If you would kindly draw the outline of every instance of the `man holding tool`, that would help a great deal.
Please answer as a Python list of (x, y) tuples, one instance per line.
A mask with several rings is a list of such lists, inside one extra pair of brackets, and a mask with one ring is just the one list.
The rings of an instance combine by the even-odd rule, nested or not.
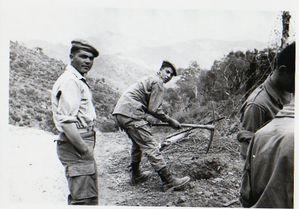
[(141, 172), (140, 167), (141, 158), (143, 153), (146, 155), (151, 165), (161, 178), (163, 191), (167, 191), (181, 187), (188, 183), (190, 179), (189, 177), (177, 178), (173, 177), (166, 165), (166, 163), (159, 149), (159, 144), (153, 136), (150, 129), (150, 120), (151, 116), (169, 124), (173, 128), (177, 129), (181, 128), (181, 124), (176, 120), (166, 115), (162, 109), (162, 104), (164, 89), (163, 84), (171, 80), (173, 76), (176, 76), (176, 69), (173, 64), (167, 61), (163, 61), (160, 69), (156, 75), (147, 78), (133, 85), (126, 90), (119, 99), (113, 112), (114, 115), (119, 125), (128, 135), (132, 142), (131, 157), (131, 181), (132, 185), (138, 184), (147, 180), (149, 174)]

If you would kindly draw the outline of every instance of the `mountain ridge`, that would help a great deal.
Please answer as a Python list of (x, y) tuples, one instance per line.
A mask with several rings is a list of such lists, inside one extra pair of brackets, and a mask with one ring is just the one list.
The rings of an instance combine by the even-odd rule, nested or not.
[[(219, 60), (231, 51), (242, 50), (253, 50), (254, 48), (261, 49), (266, 47), (266, 43), (252, 40), (238, 41), (227, 41), (208, 39), (209, 38), (187, 40), (174, 43), (167, 43), (159, 45), (148, 43), (144, 43), (147, 41), (135, 40), (131, 37), (128, 42), (124, 42), (126, 37), (115, 34), (109, 36), (109, 34), (105, 34), (97, 37), (91, 37), (87, 40), (93, 40), (92, 42), (100, 50), (100, 56), (95, 59), (94, 68), (90, 73), (90, 75), (96, 78), (103, 79), (113, 86), (113, 88), (121, 91), (141, 78), (145, 76), (150, 75), (158, 70), (163, 60), (168, 60), (174, 63), (179, 68), (188, 68), (191, 62), (196, 61), (200, 67), (209, 70), (215, 60)], [(24, 44), (29, 47), (41, 47), (45, 53), (49, 56), (67, 63), (69, 59), (69, 45), (47, 43), (46, 41), (31, 41)], [(122, 45), (131, 45), (135, 44), (136, 45), (128, 48), (122, 48)]]

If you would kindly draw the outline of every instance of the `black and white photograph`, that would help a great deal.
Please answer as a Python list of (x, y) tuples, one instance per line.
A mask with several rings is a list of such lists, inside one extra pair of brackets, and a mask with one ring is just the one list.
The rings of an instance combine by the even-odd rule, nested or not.
[(0, 194), (1, 208), (58, 208), (72, 205), (111, 206), (229, 208), (253, 207), (258, 208), (294, 208), (297, 204), (295, 197), (297, 193), (296, 180), (297, 173), (295, 149), (295, 102), (296, 40), (297, 12), (294, 0), (265, 2), (251, 1), (221, 1), (209, 2), (190, 0), (161, 1), (133, 0), (116, 1), (94, 0), (87, 1), (79, 0), (25, 0), (0, 0), (1, 56), (1, 115), (5, 116), (1, 122), (0, 159)]

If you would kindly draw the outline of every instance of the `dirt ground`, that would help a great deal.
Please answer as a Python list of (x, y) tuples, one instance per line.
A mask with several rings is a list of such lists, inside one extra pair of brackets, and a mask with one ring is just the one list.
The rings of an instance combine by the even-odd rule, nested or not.
[[(208, 154), (205, 153), (209, 137), (209, 131), (199, 130), (190, 135), (181, 142), (174, 144), (163, 150), (163, 154), (173, 174), (179, 177), (186, 175), (191, 177), (191, 182), (180, 191), (162, 192), (160, 179), (148, 163), (147, 159), (143, 158), (143, 169), (153, 172), (148, 181), (136, 186), (130, 186), (129, 179), (130, 149), (131, 143), (126, 134), (122, 132), (112, 133), (98, 133), (95, 154), (98, 167), (99, 181), (99, 204), (103, 206), (164, 206), (197, 207), (240, 207), (238, 196), (243, 164), (239, 157), (238, 146), (233, 140), (234, 135), (229, 135), (229, 133), (221, 134), (216, 131), (213, 143)], [(9, 156), (6, 160), (4, 182), (1, 189), (5, 190), (7, 203), (18, 205), (36, 205), (61, 206), (66, 205), (66, 197), (68, 193), (67, 184), (64, 175), (64, 170), (57, 158), (54, 140), (55, 136), (43, 131), (31, 128), (23, 128), (10, 126), (8, 149)], [(167, 135), (173, 133), (173, 130), (168, 130), (164, 133), (156, 134), (157, 140), (161, 140)]]
[[(153, 172), (149, 180), (137, 186), (130, 186), (129, 179), (130, 149), (130, 140), (125, 133), (121, 132), (117, 133), (105, 133), (99, 136), (96, 151), (96, 156), (99, 163), (99, 175), (100, 205), (133, 206), (169, 206), (192, 207), (241, 207), (238, 199), (243, 163), (238, 154), (238, 145), (233, 140), (233, 135), (230, 137), (223, 137), (216, 131), (213, 143), (208, 154), (205, 153), (209, 138), (209, 131), (201, 131), (196, 131), (184, 140), (170, 146), (163, 150), (163, 154), (172, 172), (175, 176), (181, 177), (187, 175), (191, 177), (191, 182), (180, 191), (162, 192), (160, 179), (149, 164), (146, 158), (143, 159), (143, 169)], [(158, 140), (162, 140), (169, 132), (162, 134), (155, 134)]]

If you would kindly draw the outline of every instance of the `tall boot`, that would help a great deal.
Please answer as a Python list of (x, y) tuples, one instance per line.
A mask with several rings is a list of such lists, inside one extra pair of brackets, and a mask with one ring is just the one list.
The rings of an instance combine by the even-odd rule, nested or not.
[(162, 183), (162, 189), (164, 192), (169, 191), (173, 189), (175, 189), (183, 186), (190, 181), (190, 177), (186, 176), (182, 178), (176, 178), (172, 176), (172, 175), (167, 168), (168, 167), (165, 167), (158, 171), (158, 173), (161, 179)]
[(132, 185), (136, 185), (140, 183), (144, 182), (149, 178), (150, 174), (150, 172), (149, 171), (141, 172), (140, 169), (140, 163), (136, 162), (132, 163), (131, 164), (131, 183)]

